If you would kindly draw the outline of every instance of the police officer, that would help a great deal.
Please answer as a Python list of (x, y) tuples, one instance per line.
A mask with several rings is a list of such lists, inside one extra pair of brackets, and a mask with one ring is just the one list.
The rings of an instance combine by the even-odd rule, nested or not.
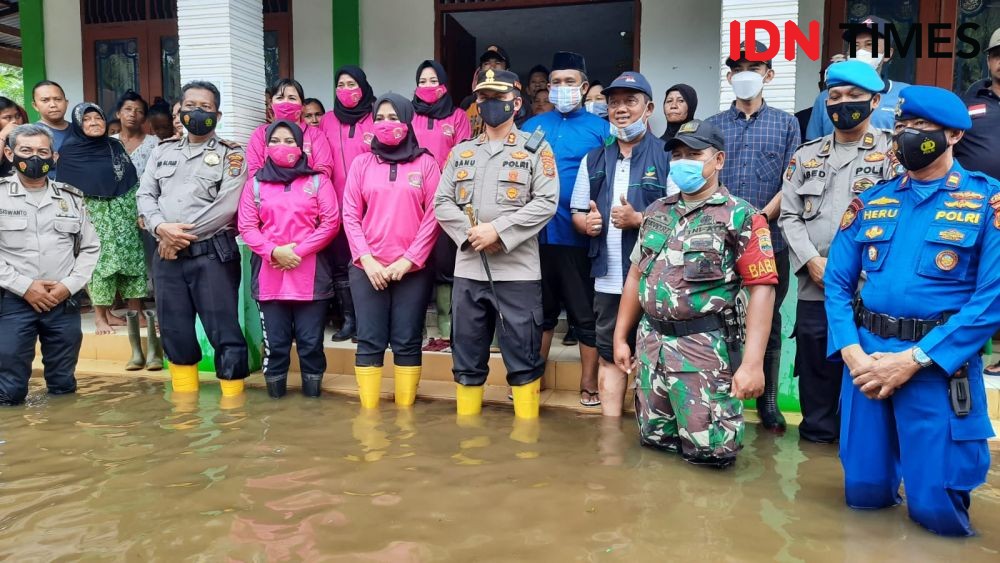
[(53, 148), (53, 136), (46, 127), (36, 124), (17, 126), (5, 140), (4, 157), (12, 162), (16, 173), (0, 180), (0, 334), (0, 405), (22, 404), (26, 396), (35, 353), (36, 341), (40, 341), (47, 390), (53, 394), (73, 393), (76, 389), (75, 370), (82, 341), (80, 310), (75, 296), (89, 280), (97, 264), (100, 248), (96, 232), (85, 211), (82, 192), (66, 184), (48, 179), (47, 175), (54, 167), (57, 156)]
[(880, 181), (895, 177), (897, 164), (891, 154), (892, 132), (872, 127), (870, 118), (879, 106), (883, 81), (872, 67), (860, 61), (847, 61), (830, 67), (828, 78), (829, 89), (825, 108), (835, 128), (834, 133), (806, 143), (796, 151), (787, 168), (783, 184), (779, 224), (789, 245), (791, 270), (798, 277), (798, 297), (795, 328), (796, 354), (795, 372), (799, 377), (799, 394), (803, 417), (799, 430), (801, 438), (814, 442), (831, 443), (837, 440), (839, 433), (839, 392), (843, 368), (842, 361), (826, 361), (827, 326), (823, 297), (823, 274), (827, 260), (826, 256), (842, 215), (852, 198)]
[[(980, 173), (968, 171), (953, 159), (952, 149), (972, 123), (959, 97), (936, 87), (912, 86), (901, 91), (893, 146), (906, 172), (855, 197), (843, 215), (839, 231), (832, 244), (824, 278), (831, 356), (840, 356), (846, 364), (842, 383), (840, 457), (844, 468), (847, 505), (855, 508), (876, 509), (900, 504), (899, 480), (905, 480), (909, 517), (940, 535), (972, 535), (968, 514), (971, 490), (984, 482), (991, 461), (986, 439), (994, 435), (987, 413), (980, 349), (1000, 325), (1000, 312), (995, 306), (1000, 292), (1000, 182)], [(866, 280), (855, 299), (860, 279)]]
[[(718, 179), (725, 160), (724, 134), (711, 123), (694, 120), (682, 125), (664, 149), (672, 151), (669, 176), (682, 192), (656, 201), (647, 208), (623, 292), (614, 337), (614, 359), (619, 368), (629, 373), (639, 364), (636, 382), (636, 412), (641, 444), (678, 453), (691, 462), (725, 468), (733, 463), (741, 446), (743, 431), (742, 400), (761, 395), (764, 387), (764, 355), (770, 328), (777, 275), (767, 219), (746, 201), (731, 195)], [(745, 286), (750, 295), (746, 325), (746, 343), (741, 362), (742, 323), (737, 310), (737, 296)], [(627, 338), (638, 325), (635, 362)]]
[(520, 132), (514, 124), (514, 116), (522, 104), (519, 81), (513, 72), (488, 70), (482, 72), (475, 88), (477, 108), (485, 124), (485, 131), (476, 138), (457, 145), (447, 160), (435, 199), (436, 216), (443, 229), (458, 245), (455, 271), (452, 336), (453, 372), (457, 385), (457, 410), (459, 415), (475, 415), (481, 410), (483, 387), (488, 375), (489, 346), (499, 321), (499, 346), (507, 371), (507, 381), (512, 387), (516, 417), (528, 419), (538, 417), (540, 381), (544, 371), (544, 360), (540, 354), (542, 312), (539, 255), (537, 235), (556, 212), (559, 185), (553, 151), (540, 132), (530, 135)]
[(159, 240), (159, 248), (153, 264), (157, 308), (165, 352), (169, 360), (174, 392), (183, 393), (197, 392), (198, 387), (197, 363), (202, 359), (195, 329), (195, 317), (200, 318), (215, 353), (216, 375), (220, 380), (223, 397), (230, 403), (243, 393), (243, 380), (248, 374), (247, 345), (238, 321), (238, 294), (241, 272), (239, 251), (235, 242), (235, 216), (246, 175), (245, 153), (237, 144), (218, 138), (214, 132), (219, 118), (220, 93), (210, 82), (194, 81), (183, 86), (180, 119), (189, 134), (185, 138), (164, 140), (150, 156), (137, 196), (139, 210), (146, 228)]

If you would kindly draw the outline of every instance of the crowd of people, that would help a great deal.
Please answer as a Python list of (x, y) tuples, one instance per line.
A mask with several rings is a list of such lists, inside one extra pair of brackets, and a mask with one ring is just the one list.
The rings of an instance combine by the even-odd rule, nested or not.
[[(451, 347), (458, 416), (475, 416), (481, 409), (491, 347), (500, 348), (517, 418), (537, 418), (541, 376), (563, 310), (581, 351), (580, 403), (619, 418), (632, 380), (641, 444), (679, 454), (688, 462), (720, 468), (733, 465), (743, 440), (743, 400), (754, 398), (763, 428), (781, 433), (786, 423), (776, 401), (782, 340), (780, 307), (793, 274), (798, 278), (795, 374), (799, 376), (803, 440), (839, 444), (848, 505), (873, 509), (900, 503), (899, 481), (906, 480), (910, 517), (938, 534), (968, 535), (970, 491), (984, 482), (989, 462), (981, 348), (1000, 326), (994, 303), (1000, 295), (1000, 172), (995, 155), (1000, 145), (1000, 29), (992, 35), (986, 55), (990, 76), (963, 95), (886, 80), (880, 73), (892, 54), (875, 16), (843, 35), (857, 53), (832, 60), (811, 114), (794, 116), (765, 103), (765, 92), (775, 73), (769, 60), (725, 59), (735, 99), (728, 110), (697, 120), (698, 94), (686, 83), (668, 87), (659, 105), (668, 125), (661, 137), (648, 130), (660, 99), (643, 74), (628, 70), (604, 85), (589, 76), (583, 55), (560, 51), (520, 82), (504, 49), (492, 45), (482, 54), (470, 97), (455, 105), (443, 65), (430, 59), (417, 64), (412, 100), (391, 92), (377, 97), (362, 68), (347, 65), (336, 72), (335, 101), (329, 112), (293, 78), (279, 79), (267, 92), (267, 121), (254, 130), (246, 147), (216, 136), (221, 98), (213, 83), (190, 81), (173, 107), (127, 91), (110, 117), (94, 103), (69, 104), (59, 84), (43, 80), (31, 93), (41, 121), (29, 125), (21, 107), (0, 97), (4, 174), (0, 202), (0, 326), (10, 337), (0, 342), (0, 403), (24, 402), (37, 338), (50, 393), (73, 393), (84, 287), (93, 306), (99, 335), (127, 325), (134, 352), (125, 369), (160, 369), (168, 358), (174, 400), (196, 397), (201, 350), (195, 331), (196, 316), (206, 327), (225, 406), (239, 404), (249, 372), (247, 346), (239, 320), (240, 236), (251, 252), (251, 292), (262, 314), (266, 392), (276, 400), (286, 394), (293, 342), (297, 347), (304, 395), (319, 397), (325, 371), (324, 332), (336, 303), (336, 341), (356, 339), (355, 374), (363, 408), (378, 407), (386, 350), (392, 351), (396, 405), (414, 405), (424, 350)], [(430, 303), (436, 310), (441, 340), (426, 342), (425, 321)], [(119, 298), (128, 310), (122, 318), (111, 312)], [(157, 312), (143, 310), (152, 292)]]

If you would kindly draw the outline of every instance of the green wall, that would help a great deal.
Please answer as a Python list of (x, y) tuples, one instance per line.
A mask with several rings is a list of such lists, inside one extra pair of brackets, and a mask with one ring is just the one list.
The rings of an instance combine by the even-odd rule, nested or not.
[(22, 59), (25, 108), (31, 121), (36, 121), (39, 117), (31, 104), (31, 90), (36, 83), (46, 78), (44, 39), (43, 0), (21, 0), (19, 4), (20, 24), (22, 40)]
[(332, 17), (333, 41), (333, 66), (334, 72), (345, 64), (360, 65), (360, 0), (334, 0)]

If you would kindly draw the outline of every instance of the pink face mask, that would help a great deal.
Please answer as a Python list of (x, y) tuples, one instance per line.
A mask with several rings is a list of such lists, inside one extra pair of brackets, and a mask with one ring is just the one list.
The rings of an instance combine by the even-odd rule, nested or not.
[(289, 101), (273, 102), (271, 105), (275, 120), (285, 120), (298, 123), (300, 121), (303, 107), (300, 103)]
[(275, 165), (285, 168), (293, 168), (302, 156), (302, 149), (294, 145), (272, 145), (267, 147), (267, 152), (268, 156)]
[(361, 99), (362, 95), (362, 91), (360, 87), (356, 87), (354, 88), (338, 88), (336, 91), (336, 96), (343, 106), (350, 108), (357, 106)]
[(418, 86), (415, 91), (416, 97), (428, 104), (434, 103), (443, 97), (447, 90), (447, 88), (443, 85), (438, 85), (434, 86)]
[(383, 120), (374, 123), (373, 127), (374, 133), (379, 142), (385, 145), (392, 146), (396, 146), (400, 144), (406, 136), (407, 132), (407, 128), (405, 124), (400, 122), (395, 121)]

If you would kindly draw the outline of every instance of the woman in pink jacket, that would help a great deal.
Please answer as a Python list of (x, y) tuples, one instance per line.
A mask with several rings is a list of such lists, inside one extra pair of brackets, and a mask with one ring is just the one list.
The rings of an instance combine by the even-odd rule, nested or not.
[[(296, 123), (303, 133), (302, 151), (307, 157), (308, 166), (332, 179), (334, 172), (334, 154), (326, 137), (321, 128), (309, 126), (302, 117), (304, 94), (302, 87), (295, 79), (284, 78), (277, 81), (270, 90), (271, 98), (271, 109), (275, 115), (273, 121), (285, 120)], [(246, 150), (246, 159), (248, 170), (248, 177), (252, 177), (264, 164), (266, 157), (266, 150), (269, 144), (266, 132), (270, 124), (263, 124), (253, 131)]]
[(317, 253), (329, 244), (338, 231), (340, 224), (339, 206), (330, 179), (309, 166), (303, 148), (303, 131), (292, 121), (278, 120), (267, 128), (264, 136), (268, 141), (263, 166), (247, 181), (240, 200), (238, 226), (243, 239), (252, 251), (252, 293), (259, 305), (264, 332), (265, 354), (263, 370), (269, 396), (277, 399), (285, 395), (292, 340), (296, 342), (300, 361), (303, 394), (318, 398), (326, 363), (323, 341), (328, 301), (333, 295), (333, 281), (326, 261), (317, 259)]
[(434, 158), (418, 144), (412, 128), (413, 111), (411, 103), (399, 95), (390, 93), (379, 98), (375, 104), (374, 138), (371, 153), (358, 157), (351, 166), (343, 201), (343, 219), (354, 262), (349, 274), (358, 318), (358, 344), (355, 367), (362, 405), (366, 408), (377, 408), (385, 349), (391, 344), (395, 366), (395, 402), (402, 406), (413, 405), (422, 365), (421, 344), (427, 298), (432, 282), (431, 274), (424, 268), (439, 231), (433, 208), (434, 197), (441, 172)]
[(415, 114), (413, 128), (420, 146), (430, 151), (442, 170), (452, 147), (471, 137), (471, 126), (467, 114), (459, 108), (455, 107), (447, 87), (447, 76), (442, 65), (432, 60), (425, 60), (418, 66), (416, 76), (417, 84), (412, 101)]
[[(375, 96), (363, 70), (357, 66), (345, 65), (336, 72), (337, 82), (333, 110), (323, 116), (320, 126), (335, 154), (332, 180), (338, 196), (338, 202), (342, 202), (348, 172), (353, 161), (362, 154), (370, 152), (372, 119), (371, 114)], [(348, 275), (352, 260), (349, 246), (345, 235), (341, 232), (324, 254), (324, 258), (331, 263), (337, 295), (343, 315), (344, 321), (340, 329), (332, 336), (332, 340), (338, 342), (352, 339), (356, 333), (356, 320)]]

